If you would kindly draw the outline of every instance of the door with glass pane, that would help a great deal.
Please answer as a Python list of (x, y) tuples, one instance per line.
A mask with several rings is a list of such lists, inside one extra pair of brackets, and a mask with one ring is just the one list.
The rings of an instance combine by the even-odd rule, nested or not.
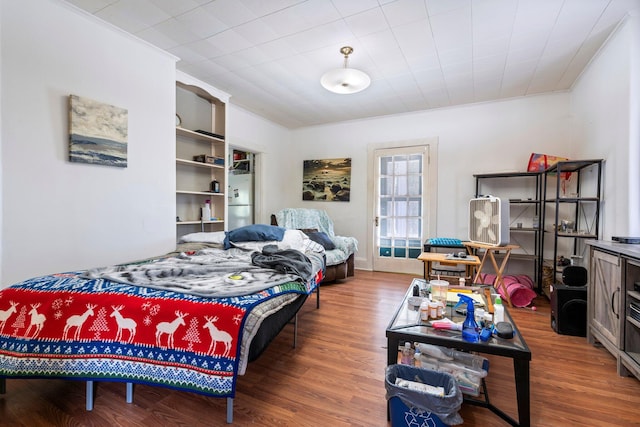
[(374, 243), (373, 266), (375, 271), (386, 271), (422, 274), (423, 264), (416, 259), (422, 251), (422, 245), (427, 228), (427, 192), (428, 145), (375, 150), (374, 189), (376, 204), (374, 218)]

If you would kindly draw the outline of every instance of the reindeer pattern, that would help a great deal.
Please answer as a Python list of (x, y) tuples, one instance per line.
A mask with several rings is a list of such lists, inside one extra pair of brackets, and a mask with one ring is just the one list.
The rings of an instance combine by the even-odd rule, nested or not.
[(97, 305), (90, 304), (86, 304), (87, 309), (83, 314), (79, 315), (73, 315), (68, 318), (65, 325), (63, 335), (63, 339), (67, 341), (67, 335), (70, 329), (75, 327), (74, 339), (79, 341), (82, 326), (89, 316), (93, 316), (94, 312), (93, 310)]
[(12, 314), (17, 312), (17, 306), (20, 304), (13, 301), (10, 301), (10, 307), (6, 310), (0, 310), (0, 334), (2, 334), (5, 325), (7, 321)]
[(185, 325), (184, 319), (186, 316), (186, 314), (176, 310), (175, 313), (177, 317), (171, 322), (161, 322), (157, 324), (156, 329), (156, 345), (160, 347), (161, 345), (161, 339), (162, 335), (166, 334), (168, 335), (167, 342), (167, 348), (174, 348), (173, 336), (175, 332), (180, 325)]
[(133, 319), (129, 318), (124, 318), (120, 312), (124, 308), (123, 304), (119, 306), (112, 306), (113, 311), (109, 317), (115, 317), (118, 329), (115, 339), (116, 341), (120, 341), (122, 338), (122, 333), (125, 329), (129, 331), (129, 335), (127, 343), (131, 343), (136, 333), (136, 329), (137, 325)]
[(217, 315), (216, 317), (205, 316), (206, 321), (207, 321), (203, 327), (204, 329), (208, 329), (211, 337), (211, 343), (209, 348), (208, 353), (214, 355), (217, 342), (222, 342), (224, 345), (224, 351), (222, 354), (223, 357), (229, 357), (233, 340), (231, 335), (225, 331), (219, 330), (215, 325), (215, 323), (218, 319)]
[(43, 326), (46, 319), (44, 315), (37, 312), (37, 310), (42, 304), (38, 303), (36, 304), (31, 304), (31, 309), (29, 313), (30, 317), (30, 324), (25, 333), (25, 337), (28, 337), (30, 332), (32, 328), (35, 328), (32, 338), (35, 338), (41, 331)]
[[(25, 304), (11, 300), (0, 306), (0, 335), (8, 322), (14, 328), (26, 328), (23, 337), (28, 338), (38, 338), (48, 320), (47, 316), (51, 316), (45, 337), (50, 337), (55, 330), (63, 326), (62, 339), (67, 341), (85, 339), (107, 339), (127, 344), (135, 342), (152, 344), (155, 337), (155, 345), (167, 349), (179, 349), (185, 340), (189, 345), (183, 348), (191, 350), (193, 343), (200, 343), (201, 348), (194, 351), (220, 357), (231, 357), (234, 335), (218, 327), (219, 316), (193, 316), (187, 328), (185, 321), (191, 314), (175, 309), (173, 320), (161, 321), (157, 318), (161, 311), (161, 305), (146, 301), (138, 310), (131, 306), (117, 305), (108, 306), (81, 302), (76, 302), (71, 298), (58, 298), (50, 304), (40, 302)], [(201, 341), (197, 328), (208, 330), (210, 339)], [(179, 334), (180, 342), (174, 339), (181, 326), (184, 327)], [(233, 322), (240, 323), (240, 318), (233, 317)], [(135, 319), (139, 319), (141, 330), (138, 331), (138, 323)], [(201, 323), (197, 319), (203, 318), (205, 322)], [(78, 309), (84, 304), (84, 311)], [(208, 342), (208, 351), (204, 350)], [(136, 339), (137, 332), (141, 335)], [(107, 334), (101, 336), (102, 331)]]

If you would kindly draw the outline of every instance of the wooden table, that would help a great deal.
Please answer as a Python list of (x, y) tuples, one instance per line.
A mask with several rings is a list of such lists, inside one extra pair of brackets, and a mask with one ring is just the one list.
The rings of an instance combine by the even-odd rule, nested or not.
[[(498, 291), (501, 287), (504, 292), (509, 307), (512, 307), (510, 297), (504, 282), (504, 270), (506, 266), (512, 250), (520, 247), (516, 245), (493, 246), (481, 243), (469, 242), (464, 242), (465, 245), (470, 253), (476, 253), (478, 249), (484, 251), (480, 265), (477, 270), (472, 283), (481, 283), (480, 280), (482, 270), (487, 263), (485, 261), (490, 261), (495, 270), (496, 276), (493, 286)], [(504, 256), (500, 265), (498, 265), (494, 254), (498, 252), (503, 252)]]
[(458, 257), (452, 257), (445, 253), (427, 252), (422, 252), (417, 259), (424, 262), (424, 276), (425, 280), (429, 281), (432, 268), (432, 263), (437, 262), (443, 264), (459, 265), (464, 265), (466, 277), (473, 278), (474, 268), (481, 264), (479, 257), (474, 255), (468, 255), (464, 258)]

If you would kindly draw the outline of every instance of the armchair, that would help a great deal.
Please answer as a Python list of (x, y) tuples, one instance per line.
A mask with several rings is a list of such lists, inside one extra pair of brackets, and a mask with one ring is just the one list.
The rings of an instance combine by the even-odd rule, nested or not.
[(333, 245), (325, 245), (326, 261), (325, 281), (329, 282), (349, 277), (354, 275), (354, 255), (357, 250), (357, 241), (354, 237), (336, 236), (334, 232), (332, 220), (324, 210), (300, 208), (286, 208), (271, 215), (271, 224), (290, 229), (299, 229), (311, 235), (315, 231), (324, 233)]

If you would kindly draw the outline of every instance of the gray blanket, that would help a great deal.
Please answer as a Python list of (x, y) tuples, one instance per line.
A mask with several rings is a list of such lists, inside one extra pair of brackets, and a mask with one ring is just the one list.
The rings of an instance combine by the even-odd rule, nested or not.
[[(91, 279), (102, 278), (117, 282), (211, 298), (231, 297), (247, 295), (267, 289), (276, 285), (291, 282), (304, 282), (308, 279), (290, 271), (285, 274), (276, 270), (253, 265), (250, 253), (242, 250), (233, 248), (226, 251), (212, 248), (200, 250), (190, 255), (184, 253), (174, 256), (137, 264), (131, 264), (105, 267), (88, 270), (83, 276)], [(317, 272), (318, 266), (314, 266)]]

